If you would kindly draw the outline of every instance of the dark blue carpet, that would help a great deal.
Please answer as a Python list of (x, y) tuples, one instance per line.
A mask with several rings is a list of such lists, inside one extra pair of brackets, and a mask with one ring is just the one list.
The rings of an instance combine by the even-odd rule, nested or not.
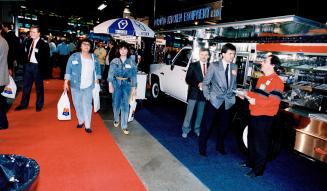
[(228, 155), (221, 155), (216, 153), (215, 148), (215, 143), (212, 137), (208, 144), (208, 157), (202, 157), (198, 155), (197, 137), (192, 132), (187, 139), (181, 137), (182, 132), (181, 128), (183, 121), (186, 105), (170, 98), (166, 98), (160, 102), (154, 102), (150, 100), (143, 103), (142, 109), (138, 110), (135, 115), (136, 120), (152, 135), (211, 190), (228, 191), (259, 191), (263, 190), (280, 191), (302, 191), (306, 190), (315, 191), (327, 190), (327, 170), (326, 165), (319, 163), (312, 162), (305, 158), (300, 156), (290, 149), (282, 149), (281, 153), (273, 161), (269, 162), (263, 177), (250, 178), (244, 175), (248, 172), (248, 169), (241, 168), (238, 164), (246, 158), (240, 151), (237, 146), (236, 139), (231, 131), (227, 139), (225, 145)]

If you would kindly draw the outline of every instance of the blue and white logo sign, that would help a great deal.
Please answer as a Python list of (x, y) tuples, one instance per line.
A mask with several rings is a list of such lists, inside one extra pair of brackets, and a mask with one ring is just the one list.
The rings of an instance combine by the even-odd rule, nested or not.
[(154, 31), (149, 28), (148, 26), (141, 22), (137, 21), (133, 19), (123, 18), (117, 18), (119, 19), (114, 19), (106, 21), (94, 27), (94, 33), (116, 34), (123, 35), (147, 37), (154, 37)]
[(128, 24), (127, 20), (122, 20), (118, 22), (118, 28), (121, 29), (125, 29), (128, 25)]

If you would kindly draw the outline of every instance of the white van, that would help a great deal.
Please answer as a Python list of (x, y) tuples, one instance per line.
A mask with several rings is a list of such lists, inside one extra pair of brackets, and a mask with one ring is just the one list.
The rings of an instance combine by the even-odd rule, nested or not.
[(187, 101), (188, 86), (185, 80), (187, 70), (192, 59), (192, 47), (183, 47), (177, 54), (168, 64), (152, 64), (150, 67), (149, 78), (149, 82), (151, 86), (151, 97), (155, 99), (159, 97), (162, 92), (177, 99), (186, 103)]

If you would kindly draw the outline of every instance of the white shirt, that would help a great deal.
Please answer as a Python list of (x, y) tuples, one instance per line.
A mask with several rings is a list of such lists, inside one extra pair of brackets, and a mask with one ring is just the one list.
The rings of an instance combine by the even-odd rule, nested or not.
[(29, 52), (31, 48), (33, 48), (33, 50), (32, 50), (29, 62), (34, 63), (36, 63), (37, 65), (38, 62), (35, 56), (35, 53), (39, 51), (39, 50), (35, 48), (36, 45), (40, 39), (41, 38), (38, 38), (34, 40), (34, 45), (32, 41), (33, 46), (34, 47), (30, 47)]
[(50, 56), (53, 56), (53, 53), (57, 52), (56, 45), (54, 42), (50, 42), (49, 44), (50, 50)]
[(87, 88), (92, 85), (92, 83), (94, 80), (94, 63), (92, 58), (83, 58), (83, 56), (81, 56), (82, 69), (81, 70), (81, 81), (80, 88), (83, 89)]
[(229, 64), (228, 78), (229, 85), (228, 83), (229, 86), (230, 83), (230, 70), (231, 70), (230, 66), (231, 68), (230, 63), (225, 62), (223, 59), (222, 61), (224, 69), (224, 71), (226, 71), (227, 65), (228, 64)]

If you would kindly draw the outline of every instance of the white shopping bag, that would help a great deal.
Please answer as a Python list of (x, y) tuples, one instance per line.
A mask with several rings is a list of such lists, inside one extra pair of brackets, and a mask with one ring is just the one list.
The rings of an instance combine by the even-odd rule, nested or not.
[(61, 96), (58, 102), (57, 107), (57, 116), (58, 120), (71, 120), (71, 114), (70, 103), (69, 98), (66, 91), (64, 91)]
[(16, 99), (15, 98), (17, 87), (12, 77), (13, 76), (9, 76), (10, 83), (5, 87), (3, 93), (2, 91), (1, 95), (8, 98)]
[(129, 108), (128, 122), (129, 122), (133, 121), (134, 117), (134, 114), (136, 109), (137, 103), (135, 97), (134, 97), (129, 100), (130, 110)]
[(100, 85), (97, 83), (95, 83), (95, 86), (93, 90), (92, 89), (93, 103), (94, 112), (97, 112), (100, 108), (100, 95), (99, 97), (100, 89)]

